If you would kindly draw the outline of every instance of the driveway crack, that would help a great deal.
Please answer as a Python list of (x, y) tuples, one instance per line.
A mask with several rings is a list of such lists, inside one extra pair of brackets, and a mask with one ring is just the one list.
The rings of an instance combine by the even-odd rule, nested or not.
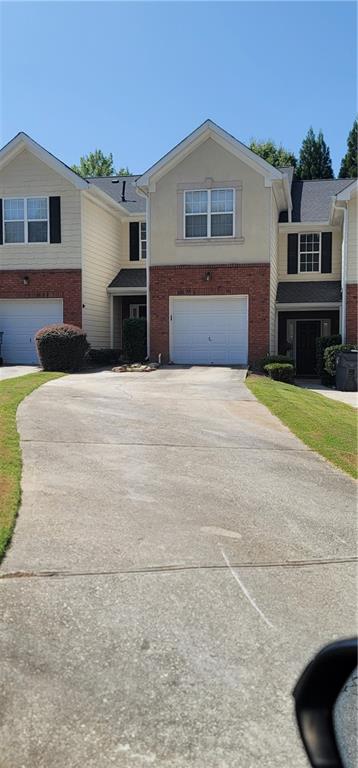
[[(0, 580), (30, 578), (60, 578), (83, 577), (122, 575), (131, 575), (181, 572), (204, 571), (223, 571), (228, 570), (227, 564), (185, 565), (175, 565), (150, 566), (139, 568), (100, 569), (86, 570), (55, 570), (23, 571), (19, 570), (0, 573)], [(312, 559), (270, 562), (258, 562), (256, 563), (247, 561), (230, 563), (231, 569), (263, 569), (286, 568), (297, 568), (358, 563), (358, 556), (339, 558)]]

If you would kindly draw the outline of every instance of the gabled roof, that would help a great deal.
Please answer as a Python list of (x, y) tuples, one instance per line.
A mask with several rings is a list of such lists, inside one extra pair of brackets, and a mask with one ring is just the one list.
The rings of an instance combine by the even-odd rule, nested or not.
[(211, 120), (208, 119), (146, 171), (137, 181), (137, 186), (141, 188), (147, 188), (150, 181), (154, 181), (166, 173), (194, 150), (198, 146), (209, 138), (213, 138), (218, 143), (230, 152), (245, 162), (255, 170), (270, 180), (283, 180), (283, 174), (277, 169), (272, 166), (242, 143)]
[[(294, 180), (292, 183), (291, 192), (293, 208), (292, 209), (292, 222), (329, 222), (332, 197), (341, 191), (347, 186), (348, 179), (323, 179), (321, 180)], [(287, 222), (287, 212), (283, 211), (280, 215), (279, 222)]]
[(0, 150), (0, 169), (5, 166), (21, 152), (26, 149), (39, 159), (65, 178), (78, 189), (88, 189), (88, 182), (77, 174), (64, 163), (47, 150), (45, 149), (24, 132), (20, 132)]
[[(111, 176), (109, 177), (88, 177), (87, 180), (91, 186), (93, 185), (109, 196), (130, 214), (137, 213), (146, 213), (146, 198), (138, 194), (136, 183), (138, 176)], [(124, 195), (123, 196), (123, 183), (124, 185)], [(124, 201), (121, 197), (124, 196)]]
[(358, 184), (358, 179), (345, 179), (346, 185), (342, 190), (336, 194), (337, 200), (350, 200), (353, 193), (357, 192)]

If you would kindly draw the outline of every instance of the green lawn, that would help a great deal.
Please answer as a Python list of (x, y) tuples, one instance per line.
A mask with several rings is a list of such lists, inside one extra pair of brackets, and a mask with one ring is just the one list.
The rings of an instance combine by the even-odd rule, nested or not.
[(335, 465), (357, 479), (357, 414), (354, 408), (347, 405), (327, 398), (311, 391), (291, 385), (275, 381), (263, 376), (252, 375), (247, 378), (246, 383), (251, 392), (298, 437), (308, 446), (319, 453)]
[(21, 495), (20, 489), (21, 469), (22, 464), (18, 433), (16, 427), (16, 414), (17, 408), (21, 401), (34, 390), (44, 383), (62, 376), (62, 373), (51, 373), (39, 372), (0, 382), (0, 561), (3, 555), (12, 535)]

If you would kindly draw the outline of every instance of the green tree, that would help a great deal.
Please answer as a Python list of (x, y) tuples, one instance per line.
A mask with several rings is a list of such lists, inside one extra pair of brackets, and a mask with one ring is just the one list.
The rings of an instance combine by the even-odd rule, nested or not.
[(299, 156), (299, 161), (296, 173), (297, 177), (303, 179), (330, 179), (334, 178), (329, 148), (324, 139), (322, 131), (319, 131), (317, 138), (312, 127), (310, 127), (304, 140), (303, 140)]
[(282, 145), (278, 146), (271, 140), (263, 141), (258, 141), (254, 139), (250, 142), (249, 148), (268, 162), (275, 167), (293, 166), (296, 167), (297, 161), (295, 155), (283, 147)]
[(339, 174), (339, 178), (357, 178), (358, 162), (357, 154), (358, 136), (358, 120), (355, 119), (353, 126), (348, 136), (347, 143), (347, 151), (342, 160)]
[(122, 176), (127, 176), (131, 175), (131, 171), (130, 173), (128, 166), (124, 167), (122, 167), (117, 170), (117, 174), (115, 175)]
[(80, 165), (72, 165), (72, 170), (83, 177), (89, 177), (108, 176), (115, 175), (115, 172), (113, 164), (113, 154), (106, 155), (99, 149), (94, 149), (96, 150), (80, 158)]

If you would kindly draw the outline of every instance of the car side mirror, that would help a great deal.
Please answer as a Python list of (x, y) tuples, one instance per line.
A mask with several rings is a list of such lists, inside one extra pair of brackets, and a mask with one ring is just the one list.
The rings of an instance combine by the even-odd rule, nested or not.
[(293, 692), (299, 732), (311, 764), (315, 768), (354, 768), (357, 764), (357, 735), (356, 731), (358, 698), (357, 675), (357, 637), (330, 644), (322, 649), (307, 666), (300, 677)]

